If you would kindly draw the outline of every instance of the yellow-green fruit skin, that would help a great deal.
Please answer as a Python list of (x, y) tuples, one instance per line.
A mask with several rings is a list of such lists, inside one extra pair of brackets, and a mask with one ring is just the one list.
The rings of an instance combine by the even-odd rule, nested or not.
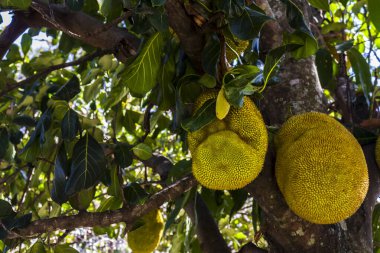
[[(210, 189), (217, 190), (233, 190), (242, 188), (255, 179), (262, 169), (268, 144), (268, 138), (266, 128), (260, 112), (249, 98), (245, 96), (242, 108), (231, 108), (226, 117), (222, 120), (217, 119), (199, 130), (189, 133), (187, 138), (190, 151), (193, 159), (192, 170), (195, 177), (200, 184)], [(195, 111), (199, 109), (207, 100), (217, 97), (217, 91), (212, 91), (202, 94), (195, 103)]]
[(228, 46), (226, 46), (226, 57), (228, 62), (230, 62), (235, 59), (237, 58), (237, 56), (230, 48), (230, 47), (234, 49), (238, 55), (239, 55), (246, 50), (249, 44), (249, 42), (244, 40), (242, 40), (235, 38), (235, 41), (232, 40), (227, 37), (226, 38), (226, 44), (227, 42)]
[(283, 126), (275, 138), (275, 144), (277, 153), (275, 171), (277, 183), (288, 205), (293, 212), (307, 221), (318, 224), (333, 224), (341, 221), (353, 215), (364, 201), (369, 186), (368, 171), (364, 155), (360, 145), (351, 133), (335, 120), (322, 113), (311, 112), (291, 117)]
[(162, 236), (164, 225), (163, 217), (160, 210), (156, 209), (143, 216), (141, 220), (145, 223), (142, 226), (128, 233), (127, 238), (128, 246), (131, 248), (133, 253), (150, 253), (154, 251), (157, 246), (158, 246)]

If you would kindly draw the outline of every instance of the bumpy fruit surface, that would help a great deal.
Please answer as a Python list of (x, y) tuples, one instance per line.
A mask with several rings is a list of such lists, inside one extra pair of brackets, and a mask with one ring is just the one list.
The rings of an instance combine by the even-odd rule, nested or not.
[[(208, 188), (216, 190), (232, 190), (242, 188), (255, 179), (261, 171), (264, 161), (267, 148), (268, 138), (266, 128), (261, 115), (259, 111), (249, 98), (245, 96), (242, 108), (231, 108), (226, 117), (222, 120), (217, 119), (204, 127), (188, 134), (188, 145), (193, 159), (192, 170), (195, 177), (202, 185)], [(206, 101), (217, 97), (218, 92), (214, 91), (203, 93), (195, 103), (195, 111), (199, 109)]]
[(310, 222), (320, 224), (333, 224), (345, 219), (354, 214), (363, 202), (367, 192), (369, 183), (367, 166), (363, 152), (360, 145), (351, 133), (337, 121), (325, 114), (311, 112), (291, 117), (282, 127), (275, 138), (275, 144), (277, 153), (275, 173), (278, 186), (291, 210), (300, 217)]
[[(235, 38), (234, 41), (227, 37), (225, 37), (226, 43), (228, 44), (226, 47), (226, 57), (228, 62), (230, 62), (235, 59), (237, 58), (236, 52), (239, 55), (246, 50), (249, 44), (249, 42), (244, 40), (242, 40)], [(235, 52), (234, 52), (230, 49), (232, 48)]]
[(142, 226), (128, 233), (127, 237), (128, 245), (132, 249), (133, 253), (149, 253), (153, 252), (155, 248), (159, 245), (160, 239), (161, 239), (164, 226), (164, 224), (161, 212), (157, 209), (152, 211), (143, 217), (141, 218), (144, 223)]

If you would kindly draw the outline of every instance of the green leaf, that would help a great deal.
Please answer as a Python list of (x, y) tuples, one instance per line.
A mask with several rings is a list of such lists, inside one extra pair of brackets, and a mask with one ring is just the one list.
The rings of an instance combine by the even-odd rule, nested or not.
[(54, 253), (79, 253), (78, 251), (68, 245), (56, 245), (54, 248)]
[(308, 1), (313, 7), (327, 11), (329, 11), (329, 1), (327, 0), (308, 0)]
[(152, 157), (152, 152), (153, 152), (151, 147), (144, 143), (140, 143), (138, 144), (132, 148), (133, 153), (140, 159), (142, 160), (146, 160)]
[(115, 19), (120, 15), (123, 8), (122, 1), (120, 0), (103, 0), (102, 3), (100, 10), (100, 13), (107, 18), (107, 21), (111, 21)]
[(185, 193), (180, 197), (175, 200), (175, 207), (173, 211), (171, 212), (166, 220), (165, 226), (164, 229), (164, 234), (170, 226), (175, 222), (175, 220), (179, 213), (192, 197), (193, 199), (196, 192), (195, 188), (191, 190)]
[(91, 187), (90, 188), (81, 190), (68, 197), (69, 202), (72, 207), (77, 210), (82, 211), (86, 210), (90, 205), (94, 197), (95, 193), (95, 186)]
[(373, 91), (373, 87), (371, 77), (370, 69), (369, 65), (366, 60), (362, 55), (357, 49), (354, 47), (347, 51), (347, 55), (351, 63), (351, 65), (355, 74), (357, 84), (361, 86), (364, 94), (367, 100), (368, 102), (370, 98), (370, 95)]
[(216, 100), (214, 99), (210, 99), (203, 104), (201, 108), (197, 110), (197, 111), (191, 118), (186, 120), (182, 123), (182, 127), (187, 131), (189, 132), (193, 132), (202, 128), (216, 119), (215, 111), (216, 105)]
[(163, 6), (165, 4), (166, 0), (151, 0), (152, 6), (154, 7), (159, 6)]
[(11, 204), (4, 200), (1, 200), (0, 198), (0, 219), (6, 218), (9, 217), (13, 217), (17, 214), (13, 211)]
[(22, 9), (27, 9), (30, 5), (32, 0), (1, 0), (0, 2), (0, 6), (5, 7), (12, 7)]
[(182, 160), (178, 162), (169, 170), (169, 172), (167, 180), (167, 184), (171, 184), (175, 182), (179, 179), (188, 174), (191, 173), (192, 165), (192, 161), (190, 160)]
[(250, 95), (259, 90), (259, 87), (253, 87), (250, 82), (255, 82), (255, 78), (260, 78), (260, 70), (257, 66), (251, 65), (240, 65), (227, 72), (223, 78), (223, 85), (225, 92), (225, 96), (228, 102), (232, 105), (239, 108), (243, 106), (243, 99), (245, 95)]
[(286, 52), (290, 52), (300, 47), (302, 45), (294, 44), (286, 44), (288, 45), (281, 46), (277, 48), (273, 49), (268, 53), (266, 57), (265, 62), (263, 73), (264, 83), (264, 88), (267, 85), (271, 77), (274, 75), (276, 66), (277, 66), (285, 54)]
[(9, 144), (9, 134), (7, 128), (3, 127), (0, 127), (0, 160), (4, 158), (6, 154)]
[(21, 47), (24, 55), (26, 55), (26, 54), (29, 50), (32, 44), (32, 39), (30, 35), (26, 33), (24, 33), (21, 40)]
[(126, 168), (128, 167), (132, 164), (133, 160), (133, 156), (132, 147), (127, 143), (118, 143), (115, 148), (114, 152), (115, 156), (115, 160), (120, 167), (122, 168)]
[(65, 146), (66, 145), (62, 144), (59, 149), (56, 157), (55, 164), (54, 174), (53, 185), (51, 191), (51, 198), (57, 203), (61, 205), (62, 204), (68, 200), (66, 193), (65, 195), (65, 190), (67, 179), (69, 172), (69, 163), (67, 159), (66, 151)]
[(158, 73), (161, 63), (161, 55), (164, 41), (162, 33), (156, 33), (147, 41), (139, 55), (127, 69), (122, 75), (121, 82), (122, 80), (122, 84), (120, 83), (117, 85), (126, 85), (130, 90), (133, 95), (140, 97), (144, 96), (148, 92), (156, 85), (156, 81)]
[(108, 188), (107, 193), (110, 195), (115, 197), (119, 199), (122, 199), (122, 190), (119, 178), (119, 167), (117, 166), (113, 166), (113, 167), (111, 170), (110, 176), (111, 180), (111, 184)]
[(13, 43), (10, 47), (8, 52), (6, 56), (6, 59), (12, 62), (15, 62), (22, 59), (19, 49), (20, 48), (16, 45), (14, 44)]
[(38, 241), (38, 242), (35, 243), (28, 251), (28, 253), (46, 253), (46, 249), (44, 244), (43, 243)]
[(80, 128), (79, 118), (77, 113), (74, 110), (70, 109), (66, 112), (66, 113), (61, 123), (61, 128), (62, 138), (66, 140), (70, 140), (75, 138)]
[(96, 185), (104, 176), (106, 171), (106, 162), (104, 152), (102, 148), (96, 140), (88, 133), (80, 139), (75, 145), (73, 150), (72, 161), (70, 169), (70, 175), (65, 189), (66, 195), (70, 196), (71, 195), (82, 190), (87, 189), (91, 187)]
[(330, 53), (327, 49), (319, 49), (316, 55), (316, 57), (315, 61), (320, 81), (323, 88), (332, 91), (334, 90), (333, 81), (333, 59)]
[(142, 204), (147, 200), (149, 195), (148, 194), (140, 185), (134, 182), (133, 182), (123, 189), (125, 198), (129, 205), (137, 205)]
[(220, 42), (216, 34), (211, 34), (213, 35), (209, 36), (205, 46), (202, 52), (202, 66), (206, 73), (207, 73), (212, 76), (215, 76), (217, 72), (218, 65), (220, 56)]
[(173, 79), (175, 75), (175, 56), (173, 53), (168, 59), (167, 61), (163, 63), (160, 69), (159, 74), (158, 87), (159, 89), (157, 97), (157, 103), (160, 109), (163, 110), (167, 110), (169, 109), (175, 105), (175, 89), (173, 85)]
[(234, 203), (232, 208), (230, 212), (230, 219), (231, 219), (233, 215), (243, 207), (248, 197), (248, 195), (247, 191), (241, 189), (239, 190), (229, 191)]
[(230, 29), (233, 35), (242, 40), (249, 40), (257, 37), (262, 27), (267, 21), (272, 19), (261, 12), (254, 10), (246, 6), (243, 10), (242, 14), (239, 16), (234, 16), (231, 18), (229, 20)]
[(57, 91), (53, 97), (53, 99), (58, 100), (64, 100), (68, 101), (75, 97), (76, 95), (80, 93), (80, 83), (78, 78), (74, 75), (68, 82)]
[(305, 46), (301, 47), (293, 52), (292, 56), (298, 59), (301, 58), (305, 58), (312, 55), (316, 52), (318, 48), (318, 44), (307, 24), (304, 19), (302, 11), (290, 0), (280, 0), (286, 4), (286, 13), (288, 21), (290, 26), (296, 30), (295, 32), (289, 35), (285, 39), (286, 44), (301, 44)]
[(379, 30), (380, 32), (380, 6), (378, 0), (368, 0), (368, 7), (369, 17), (372, 22), (375, 26), (378, 32)]
[(379, 226), (380, 212), (380, 204), (376, 204), (373, 211), (372, 216), (372, 228), (374, 232), (377, 231), (379, 231), (378, 224)]
[(65, 0), (66, 5), (72, 10), (77, 11), (81, 10), (84, 4), (84, 0)]

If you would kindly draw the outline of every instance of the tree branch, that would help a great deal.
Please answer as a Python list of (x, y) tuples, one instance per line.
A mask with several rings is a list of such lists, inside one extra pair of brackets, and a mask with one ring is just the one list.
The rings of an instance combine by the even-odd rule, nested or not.
[[(118, 49), (116, 56), (119, 60), (125, 62), (127, 58), (136, 55), (140, 44), (140, 39), (130, 33), (126, 29), (113, 26), (110, 27), (99, 20), (87, 14), (80, 11), (73, 11), (63, 5), (57, 4), (48, 4), (35, 0), (31, 3), (31, 12), (19, 11), (14, 14), (30, 27), (38, 27), (36, 28), (47, 27), (62, 31), (66, 34), (96, 48), (105, 49)], [(91, 33), (90, 31), (99, 31), (95, 34)]]
[(51, 218), (34, 221), (25, 228), (12, 230), (7, 236), (7, 239), (30, 238), (39, 236), (40, 234), (52, 232), (58, 230), (70, 230), (81, 227), (108, 226), (115, 223), (124, 222), (126, 223), (126, 231), (129, 231), (133, 226), (136, 219), (146, 214), (150, 211), (158, 208), (166, 202), (171, 201), (179, 197), (183, 193), (189, 190), (197, 184), (197, 183), (193, 176), (187, 176), (150, 197), (150, 199), (142, 205), (132, 206), (126, 208), (122, 208), (114, 211), (109, 211), (97, 213), (91, 213), (83, 212), (76, 215)]
[(56, 70), (58, 70), (64, 68), (78, 65), (91, 60), (97, 57), (99, 57), (113, 52), (113, 50), (99, 50), (92, 53), (84, 56), (76, 60), (70, 62), (54, 65), (47, 68), (38, 73), (23, 80), (19, 82), (11, 84), (7, 84), (5, 88), (0, 92), (0, 97), (6, 95), (11, 91), (18, 88), (22, 87), (25, 85), (30, 84), (37, 80), (38, 79), (43, 77)]
[(0, 62), (4, 55), (5, 55), (9, 48), (13, 43), (28, 27), (26, 23), (18, 17), (16, 16), (15, 15), (12, 19), (11, 23), (7, 26), (1, 34), (0, 37)]
[(192, 65), (198, 72), (203, 73), (201, 58), (202, 52), (205, 42), (204, 37), (200, 30), (196, 27), (192, 19), (187, 13), (185, 8), (183, 5), (183, 1), (179, 0), (167, 0), (165, 6), (166, 11), (168, 15), (169, 20), (169, 24), (173, 29), (180, 39), (182, 47), (192, 63)]
[[(229, 253), (231, 252), (221, 234), (219, 230), (218, 226), (200, 195), (196, 192), (196, 196), (188, 202), (184, 209), (191, 220), (193, 224), (197, 225), (196, 229), (196, 233), (203, 253), (212, 253), (216, 252), (221, 253)], [(153, 155), (150, 159), (143, 161), (144, 165), (152, 168), (154, 172), (159, 174), (162, 180), (165, 180), (173, 166), (172, 162), (165, 157), (158, 155)]]

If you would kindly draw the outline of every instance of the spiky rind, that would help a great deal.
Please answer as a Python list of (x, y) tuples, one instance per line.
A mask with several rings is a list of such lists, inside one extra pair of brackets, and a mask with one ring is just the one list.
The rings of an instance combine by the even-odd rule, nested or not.
[(161, 212), (159, 209), (156, 209), (143, 216), (141, 220), (145, 223), (142, 226), (128, 233), (127, 238), (128, 246), (132, 249), (133, 253), (150, 253), (154, 251), (159, 244), (163, 232), (164, 224)]
[[(216, 120), (201, 129), (188, 134), (188, 145), (193, 158), (193, 173), (195, 177), (202, 185), (212, 189), (221, 190), (229, 190), (242, 188), (257, 177), (262, 168), (264, 162), (268, 139), (266, 129), (260, 112), (249, 98), (245, 96), (242, 108), (231, 108), (227, 116), (222, 120)], [(217, 98), (217, 91), (210, 91), (201, 95), (195, 103), (195, 111), (199, 109), (207, 100)]]
[(275, 173), (278, 186), (291, 210), (299, 216), (307, 221), (319, 224), (333, 224), (345, 219), (354, 214), (363, 202), (367, 192), (369, 183), (368, 174), (365, 158), (360, 145), (350, 132), (332, 118), (322, 113), (306, 113), (290, 119), (283, 125), (275, 139), (277, 151)]

